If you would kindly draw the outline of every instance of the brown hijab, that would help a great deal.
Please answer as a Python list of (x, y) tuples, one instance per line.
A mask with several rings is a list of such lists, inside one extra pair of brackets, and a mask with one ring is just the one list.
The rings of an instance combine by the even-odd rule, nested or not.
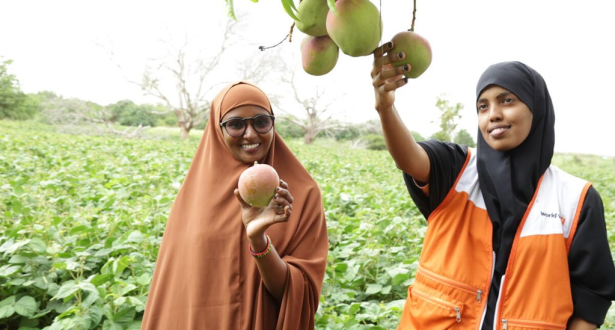
[(278, 303), (263, 284), (254, 259), (249, 252), (247, 239), (241, 217), (241, 208), (233, 193), (240, 175), (249, 165), (236, 160), (224, 143), (222, 128), (218, 124), (227, 112), (241, 105), (257, 105), (273, 113), (269, 100), (261, 90), (252, 84), (241, 81), (225, 87), (213, 101), (207, 126), (182, 186), (173, 204), (162, 241), (142, 323), (142, 330), (240, 329), (245, 330), (294, 330), (313, 329), (315, 315), (325, 272), (328, 247), (328, 239), (321, 193), (316, 183), (276, 132), (265, 163), (274, 167), (282, 180), (288, 182), (290, 191), (294, 198), (292, 214), (287, 222), (268, 227), (267, 233), (280, 256), (288, 265), (287, 281), (282, 301)]

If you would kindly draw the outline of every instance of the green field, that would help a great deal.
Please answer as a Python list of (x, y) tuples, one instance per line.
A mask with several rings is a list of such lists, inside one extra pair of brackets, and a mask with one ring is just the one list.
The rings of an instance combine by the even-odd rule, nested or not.
[[(199, 139), (198, 132), (188, 141), (178, 141), (176, 132), (148, 131), (148, 139), (129, 139), (57, 132), (55, 127), (32, 123), (0, 121), (0, 329), (34, 330), (87, 329), (140, 329), (140, 322), (158, 249), (170, 207), (191, 161)], [(426, 223), (408, 195), (401, 176), (386, 151), (351, 149), (343, 142), (317, 140), (315, 144), (306, 147), (299, 141), (286, 141), (322, 188), (330, 239), (328, 265), (317, 320), (317, 329), (395, 329), (409, 284), (413, 280)], [(611, 247), (615, 252), (615, 158), (557, 154), (553, 163), (571, 173), (593, 182), (603, 198)], [(615, 329), (615, 307), (612, 308), (602, 329)]]

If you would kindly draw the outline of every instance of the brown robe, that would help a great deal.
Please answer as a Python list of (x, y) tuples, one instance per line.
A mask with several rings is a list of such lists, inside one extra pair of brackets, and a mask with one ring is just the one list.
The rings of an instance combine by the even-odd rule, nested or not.
[(212, 105), (208, 123), (191, 165), (172, 207), (160, 248), (142, 323), (142, 330), (201, 330), (205, 329), (276, 330), (301, 330), (314, 329), (314, 316), (317, 309), (326, 266), (328, 239), (321, 193), (316, 183), (276, 132), (265, 163), (274, 167), (282, 180), (289, 184), (289, 190), (294, 198), (293, 211), (287, 223), (275, 224), (266, 230), (280, 257), (289, 265), (282, 302), (276, 302), (263, 283), (255, 261), (248, 251), (248, 242), (241, 218), (241, 207), (233, 193), (241, 172), (249, 166), (235, 159), (224, 144), (222, 128), (218, 124), (226, 112), (241, 105), (258, 105), (273, 113), (269, 100), (259, 88), (246, 82), (238, 82), (228, 86), (218, 94)]

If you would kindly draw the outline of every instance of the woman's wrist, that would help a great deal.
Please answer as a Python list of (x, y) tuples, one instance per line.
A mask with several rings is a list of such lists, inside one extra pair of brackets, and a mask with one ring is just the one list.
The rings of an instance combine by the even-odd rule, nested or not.
[(255, 235), (253, 236), (255, 237), (248, 237), (249, 244), (250, 248), (253, 252), (259, 252), (263, 251), (267, 249), (268, 241), (267, 235), (263, 232), (263, 233)]
[(252, 246), (249, 246), (249, 251), (252, 256), (258, 259), (259, 259), (263, 258), (269, 254), (272, 248), (272, 246), (270, 238), (267, 234), (266, 237), (266, 247), (265, 249), (261, 251), (253, 249)]

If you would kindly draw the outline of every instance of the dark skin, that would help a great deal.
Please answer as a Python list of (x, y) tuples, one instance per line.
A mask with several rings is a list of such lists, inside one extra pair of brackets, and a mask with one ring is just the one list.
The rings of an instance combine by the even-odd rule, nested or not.
[[(425, 183), (429, 183), (430, 162), (426, 152), (414, 139), (406, 126), (401, 119), (395, 107), (395, 91), (408, 83), (403, 74), (411, 70), (411, 65), (394, 67), (390, 64), (405, 59), (405, 53), (388, 53), (394, 46), (393, 42), (387, 42), (373, 52), (374, 60), (371, 74), (376, 100), (375, 106), (380, 118), (384, 133), (386, 144), (391, 155), (399, 168), (410, 175), (418, 181)], [(567, 330), (593, 330), (598, 329), (596, 325), (579, 318), (572, 318), (569, 322)]]

